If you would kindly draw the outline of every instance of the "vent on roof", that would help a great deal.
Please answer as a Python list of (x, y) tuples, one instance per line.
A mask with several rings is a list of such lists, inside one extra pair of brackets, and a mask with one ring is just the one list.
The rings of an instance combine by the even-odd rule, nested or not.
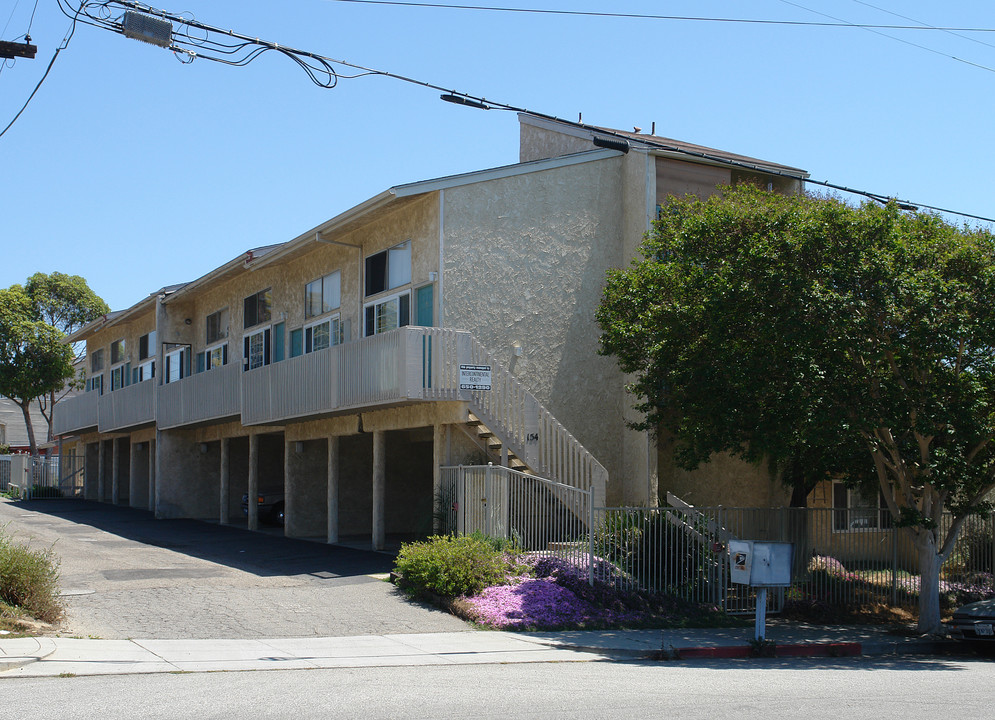
[(124, 13), (122, 24), (122, 32), (125, 36), (169, 49), (171, 43), (172, 25), (170, 21), (150, 15), (129, 10)]
[(593, 136), (593, 144), (596, 146), (619, 151), (627, 154), (630, 148), (628, 141), (622, 139), (603, 136)]

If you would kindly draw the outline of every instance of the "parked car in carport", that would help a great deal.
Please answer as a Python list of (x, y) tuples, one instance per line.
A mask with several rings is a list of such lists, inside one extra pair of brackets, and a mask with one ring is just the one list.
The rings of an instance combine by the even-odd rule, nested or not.
[[(272, 491), (262, 491), (257, 494), (258, 516), (260, 521), (277, 525), (283, 525), (285, 514), (285, 497), (282, 489)], [(243, 515), (248, 517), (248, 494), (243, 494), (241, 503)]]
[(952, 619), (948, 624), (953, 637), (979, 647), (988, 647), (995, 651), (995, 597), (966, 605), (956, 610), (953, 615)]

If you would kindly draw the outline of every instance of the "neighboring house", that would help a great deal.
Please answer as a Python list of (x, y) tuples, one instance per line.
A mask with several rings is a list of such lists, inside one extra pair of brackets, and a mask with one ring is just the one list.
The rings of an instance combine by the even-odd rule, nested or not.
[[(0, 396), (0, 444), (9, 444), (11, 453), (30, 453), (30, 444), (22, 410), (12, 401), (5, 397)], [(36, 442), (39, 447), (40, 454), (48, 454), (48, 450), (40, 447), (46, 443), (48, 432), (48, 424), (38, 407), (37, 402), (32, 402), (29, 410)]]
[[(609, 131), (522, 114), (520, 163), (394, 187), (281, 244), (250, 250), (189, 284), (163, 289), (129, 308), (88, 325), (69, 339), (88, 343), (88, 393), (58, 406), (56, 432), (77, 439), (87, 456), (87, 497), (154, 509), (159, 517), (191, 517), (230, 522), (241, 516), (240, 496), (280, 488), (286, 495), (286, 534), (304, 536), (372, 535), (374, 547), (382, 547), (385, 534), (430, 533), (442, 465), (487, 460), (530, 469), (538, 474), (594, 491), (600, 503), (651, 504), (678, 479), (667, 463), (666, 445), (627, 428), (631, 402), (614, 359), (598, 356), (597, 310), (607, 269), (627, 265), (668, 195), (713, 194), (717, 185), (749, 180), (787, 192), (799, 192), (804, 171), (652, 136)], [(491, 366), (491, 390), (461, 388), (461, 366)], [(730, 460), (731, 491), (755, 471)], [(250, 528), (258, 521), (250, 503)]]

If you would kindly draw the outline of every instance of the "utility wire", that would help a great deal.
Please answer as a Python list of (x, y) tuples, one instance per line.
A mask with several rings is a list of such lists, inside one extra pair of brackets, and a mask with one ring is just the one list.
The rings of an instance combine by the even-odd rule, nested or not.
[(381, 5), (422, 8), (462, 10), (593, 17), (727, 23), (794, 26), (905, 30), (917, 30), (975, 32), (995, 32), (995, 28), (961, 27), (933, 27), (920, 23), (916, 25), (892, 25), (858, 24), (841, 21), (835, 22), (821, 22), (708, 17), (700, 16), (681, 16), (631, 13), (584, 11), (469, 5), (438, 3), (414, 2), (399, 0), (332, 0), (330, 1), (358, 4)]
[(12, 19), (16, 11), (19, 4), (19, 0), (15, 0), (13, 7), (5, 25), (2, 32), (0, 32), (0, 38), (2, 38), (6, 33)]
[(842, 20), (836, 17), (804, 6), (789, 0), (779, 0), (783, 3), (821, 16), (826, 17), (856, 28), (862, 29), (877, 35), (944, 57), (984, 70), (995, 73), (995, 68), (984, 65), (942, 52), (917, 43), (882, 32), (873, 26), (859, 25)]
[(910, 17), (892, 11), (861, 0), (853, 0), (853, 2), (908, 21), (917, 23), (925, 29), (937, 30), (968, 41), (973, 42), (989, 47), (995, 48), (995, 45), (976, 38), (974, 38), (956, 31), (963, 29), (957, 28), (945, 28), (937, 27)]
[(35, 0), (35, 2), (29, 21), (28, 27), (26, 33), (25, 32), (26, 37), (30, 37), (30, 32), (38, 5), (38, 0)]
[[(601, 136), (613, 137), (626, 147), (633, 137), (618, 132), (564, 119), (551, 115), (461, 92), (414, 78), (292, 48), (202, 23), (192, 18), (175, 14), (130, 0), (104, 0), (100, 2), (82, 1), (73, 18), (73, 29), (77, 21), (121, 33), (124, 25), (110, 18), (110, 8), (117, 5), (204, 31), (205, 37), (194, 37), (185, 31), (172, 33), (173, 43), (169, 46), (176, 54), (186, 54), (191, 59), (199, 57), (236, 66), (245, 66), (267, 50), (278, 51), (298, 63), (315, 83), (322, 87), (333, 88), (339, 79), (349, 79), (367, 76), (381, 76), (441, 92), (443, 100), (484, 110), (497, 109), (527, 114), (590, 131)], [(653, 148), (707, 160), (714, 163), (797, 180), (807, 183), (857, 195), (882, 203), (894, 202), (904, 209), (921, 208), (995, 224), (995, 219), (921, 203), (902, 200), (877, 193), (848, 187), (834, 183), (803, 178), (796, 172), (781, 171), (766, 165), (737, 160), (674, 145), (653, 136), (642, 136), (634, 141)], [(335, 70), (336, 65), (359, 71), (345, 76)], [(230, 42), (211, 39), (211, 33), (238, 41)], [(228, 54), (233, 60), (205, 53), (205, 49), (212, 53)], [(60, 8), (69, 15), (63, 5), (69, 0), (58, 0)], [(97, 10), (97, 15), (88, 14), (88, 10)]]
[(43, 75), (21, 108), (14, 117), (0, 133), (0, 138), (8, 131), (23, 113), (49, 74), (55, 62), (62, 50), (66, 49), (75, 31), (76, 25), (75, 17), (62, 42), (56, 50)]

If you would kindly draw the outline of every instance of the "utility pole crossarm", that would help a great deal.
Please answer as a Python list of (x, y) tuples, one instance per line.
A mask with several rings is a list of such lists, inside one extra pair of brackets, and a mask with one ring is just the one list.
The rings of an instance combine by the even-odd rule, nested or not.
[(25, 58), (34, 59), (37, 51), (37, 46), (33, 45), (28, 42), (18, 43), (7, 41), (0, 41), (0, 58), (5, 59), (12, 59), (21, 57)]

